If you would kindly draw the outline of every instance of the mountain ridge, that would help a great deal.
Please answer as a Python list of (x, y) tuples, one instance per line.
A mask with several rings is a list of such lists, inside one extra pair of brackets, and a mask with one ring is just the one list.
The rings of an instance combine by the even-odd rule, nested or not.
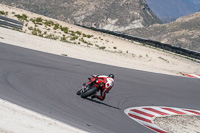
[(178, 46), (196, 51), (200, 52), (200, 43), (199, 45), (200, 39), (200, 23), (199, 25), (200, 19), (200, 12), (198, 12), (188, 16), (182, 17), (173, 22), (165, 24), (157, 24), (147, 27), (134, 29), (125, 31), (125, 33), (131, 34), (132, 35), (150, 39), (152, 40), (159, 41), (163, 43), (171, 44), (177, 46)]
[(62, 0), (48, 0), (48, 5), (46, 0), (37, 1), (25, 0), (27, 1), (21, 0), (16, 1), (14, 0), (0, 0), (0, 3), (11, 6), (17, 7), (23, 9), (53, 18), (70, 23), (74, 24), (76, 23), (81, 25), (90, 26), (97, 28), (109, 30), (114, 31), (121, 31), (136, 28), (148, 26), (157, 23), (163, 23), (159, 19), (150, 9), (147, 4), (145, 0), (122, 0), (124, 1), (118, 0), (112, 0), (108, 1), (104, 0), (100, 1), (96, 0), (72, 0), (68, 1)]

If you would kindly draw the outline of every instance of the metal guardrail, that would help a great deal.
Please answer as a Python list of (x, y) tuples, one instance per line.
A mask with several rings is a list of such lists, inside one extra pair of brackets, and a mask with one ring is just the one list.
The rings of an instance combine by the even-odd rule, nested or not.
[(132, 36), (132, 35), (119, 32), (109, 31), (110, 30), (99, 29), (92, 27), (85, 26), (77, 24), (74, 25), (76, 25), (84, 28), (91, 29), (95, 31), (97, 31), (109, 34), (123, 38), (130, 40), (136, 41), (142, 43), (155, 47), (169, 51), (175, 53), (180, 54), (185, 56), (190, 57), (197, 59), (199, 59), (200, 61), (200, 52), (195, 51), (187, 49), (180, 47), (175, 46), (170, 44), (166, 44), (156, 41), (150, 40), (145, 38), (141, 38), (136, 36)]
[(12, 29), (22, 30), (23, 29), (23, 25), (24, 23), (20, 21), (15, 20), (10, 18), (8, 18), (4, 16), (0, 16), (0, 27), (2, 27)]

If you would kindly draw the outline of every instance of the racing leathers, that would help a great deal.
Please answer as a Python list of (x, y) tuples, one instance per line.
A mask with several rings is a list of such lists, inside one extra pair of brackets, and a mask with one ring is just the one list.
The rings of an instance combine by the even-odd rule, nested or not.
[(102, 101), (105, 99), (106, 95), (106, 93), (110, 93), (109, 92), (112, 88), (114, 85), (114, 79), (105, 75), (92, 75), (95, 79), (97, 84), (98, 83), (100, 86), (100, 94), (102, 95), (94, 95), (90, 98), (93, 98), (91, 99), (96, 98)]

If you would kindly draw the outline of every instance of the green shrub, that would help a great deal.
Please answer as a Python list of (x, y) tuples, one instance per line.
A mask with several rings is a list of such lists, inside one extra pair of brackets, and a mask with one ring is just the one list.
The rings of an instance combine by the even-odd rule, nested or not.
[(107, 47), (104, 46), (100, 46), (102, 47), (99, 47), (99, 49), (103, 50)]
[(38, 17), (37, 19), (36, 17), (36, 22), (40, 23), (41, 22), (44, 20), (40, 17)]
[(62, 54), (62, 56), (69, 56), (66, 54)]
[(91, 43), (86, 41), (82, 38), (81, 38), (78, 40), (88, 45), (94, 45)]
[(43, 25), (43, 23), (39, 22), (37, 22), (34, 24)]
[(53, 29), (56, 30), (58, 29), (60, 25), (59, 24), (55, 24)]
[(32, 26), (27, 28), (30, 30), (33, 30), (33, 27)]
[(79, 41), (83, 42), (84, 43), (88, 43), (82, 38), (80, 38)]
[(39, 34), (40, 37), (43, 37), (43, 34)]
[(69, 30), (68, 27), (61, 27), (61, 31), (62, 31), (67, 34)]
[(57, 36), (55, 36), (51, 39), (56, 40), (60, 38)]
[(61, 41), (66, 41), (66, 39), (67, 39), (65, 35), (64, 34), (61, 38)]
[[(35, 28), (32, 30), (32, 34), (37, 36), (41, 36), (42, 31), (39, 29)], [(31, 27), (28, 28), (31, 29)], [(43, 35), (42, 36), (43, 38)]]
[(78, 39), (78, 36), (74, 36), (70, 38), (70, 40), (74, 40)]
[(83, 33), (83, 37), (86, 37), (86, 34)]
[(71, 30), (69, 30), (70, 34), (70, 35), (75, 36), (76, 34), (76, 32)]
[(33, 30), (32, 33), (32, 35), (36, 35), (37, 37), (37, 31)]
[(36, 20), (32, 18), (29, 20), (32, 21), (35, 25), (36, 21)]
[(93, 44), (89, 42), (87, 42), (87, 45), (89, 45), (93, 46)]
[(8, 15), (8, 12), (0, 11), (0, 15), (6, 15), (4, 16)]
[(93, 37), (93, 35), (87, 35), (87, 38), (89, 38)]
[(45, 20), (44, 25), (45, 23), (45, 25), (50, 27), (54, 25), (54, 22), (50, 20)]
[(41, 33), (43, 32), (39, 29), (35, 28), (33, 29), (39, 33)]
[(161, 57), (157, 57), (164, 61), (169, 63), (169, 61), (168, 60)]
[(48, 35), (46, 35), (45, 38), (56, 40), (60, 38), (59, 37), (52, 34)]
[(83, 35), (82, 33), (83, 37), (85, 37), (90, 38), (94, 36), (92, 35), (87, 35), (83, 33)]
[(17, 20), (21, 20), (28, 21), (27, 18), (29, 17), (25, 14), (19, 15), (20, 14), (16, 15), (13, 15), (19, 19)]
[(31, 20), (34, 24), (43, 25), (42, 21), (44, 20), (40, 17), (35, 18), (37, 19), (32, 19), (31, 17), (30, 22)]
[(82, 33), (80, 31), (76, 31), (76, 34), (81, 35)]
[(76, 33), (73, 31), (69, 31), (72, 33), (69, 35), (73, 36), (76, 36)]
[(141, 43), (142, 46), (148, 46), (144, 43)]
[(117, 49), (117, 47), (113, 47), (113, 49)]

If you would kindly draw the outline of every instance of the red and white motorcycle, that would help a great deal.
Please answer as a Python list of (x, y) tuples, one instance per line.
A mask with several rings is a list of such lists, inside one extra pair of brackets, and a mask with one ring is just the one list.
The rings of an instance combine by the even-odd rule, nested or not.
[(93, 78), (88, 78), (89, 80), (88, 82), (83, 84), (82, 89), (77, 92), (77, 95), (79, 95), (83, 98), (86, 98), (95, 94), (97, 93), (95, 92), (98, 92), (104, 84), (102, 80), (100, 80), (93, 76)]

